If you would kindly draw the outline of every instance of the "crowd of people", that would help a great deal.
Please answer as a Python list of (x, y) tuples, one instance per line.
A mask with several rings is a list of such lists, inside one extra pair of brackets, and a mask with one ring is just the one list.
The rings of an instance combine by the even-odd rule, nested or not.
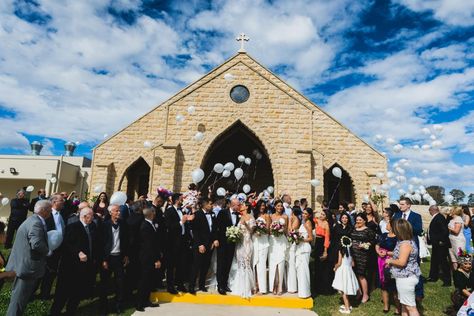
[[(447, 219), (435, 205), (429, 208), (432, 217), (426, 237), (432, 248), (430, 273), (427, 279), (421, 277), (420, 263), (426, 251), (422, 217), (411, 209), (412, 200), (405, 198), (383, 210), (380, 219), (377, 207), (373, 202), (363, 203), (358, 211), (353, 203), (340, 202), (338, 210), (330, 210), (325, 201), (317, 211), (310, 208), (306, 199), (293, 201), (287, 193), (274, 198), (269, 193), (238, 195), (229, 193), (225, 196), (201, 196), (192, 183), (186, 193), (172, 193), (160, 187), (153, 201), (144, 196), (135, 201), (128, 199), (124, 205), (110, 203), (107, 193), (101, 192), (92, 205), (64, 192), (53, 194), (47, 198), (43, 189), (31, 202), (25, 197), (25, 190), (19, 190), (16, 198), (11, 200), (11, 212), (5, 237), (5, 224), (0, 222), (0, 242), (13, 249), (7, 261), (0, 253), (0, 280), (14, 278), (8, 315), (21, 315), (35, 292), (40, 299), (52, 300), (51, 315), (60, 315), (65, 307), (67, 315), (73, 315), (82, 299), (99, 297), (99, 313), (121, 312), (127, 299), (135, 302), (137, 311), (143, 311), (145, 307), (160, 305), (149, 300), (153, 289), (163, 288), (172, 294), (214, 290), (223, 296), (229, 293), (246, 298), (256, 295), (292, 293), (302, 298), (341, 292), (343, 304), (338, 308), (341, 314), (350, 314), (354, 300), (364, 304), (369, 301), (371, 292), (378, 287), (382, 292), (382, 311), (387, 314), (393, 304), (395, 314), (418, 315), (417, 305), (423, 298), (423, 283), (443, 280), (443, 286), (450, 286), (453, 279), (457, 295), (467, 298), (472, 290), (470, 243), (471, 216), (469, 208), (453, 207)], [(51, 231), (59, 232), (61, 239), (55, 248), (48, 237)], [(107, 299), (111, 288), (114, 293), (114, 301)]]

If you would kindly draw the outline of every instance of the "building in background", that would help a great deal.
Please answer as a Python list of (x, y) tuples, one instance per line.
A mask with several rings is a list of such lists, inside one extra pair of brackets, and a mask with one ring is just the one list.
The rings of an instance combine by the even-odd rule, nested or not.
[[(64, 145), (65, 149), (64, 155), (56, 156), (40, 155), (42, 145), (38, 142), (31, 142), (31, 155), (0, 155), (0, 191), (4, 197), (11, 199), (15, 197), (17, 190), (29, 186), (34, 186), (34, 190), (29, 194), (31, 199), (36, 197), (38, 189), (44, 188), (48, 196), (55, 192), (67, 192), (76, 191), (78, 196), (83, 200), (86, 196), (88, 191), (91, 166), (91, 159), (84, 157), (79, 157), (73, 156), (76, 144), (69, 142)], [(0, 204), (0, 216), (8, 216), (10, 209), (9, 205), (2, 207)]]

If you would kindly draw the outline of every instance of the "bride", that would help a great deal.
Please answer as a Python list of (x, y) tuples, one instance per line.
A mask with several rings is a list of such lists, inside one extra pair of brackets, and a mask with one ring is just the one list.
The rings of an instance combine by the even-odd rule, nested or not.
[(240, 211), (241, 215), (238, 225), (243, 235), (242, 240), (237, 244), (236, 249), (237, 270), (234, 281), (231, 288), (232, 294), (239, 295), (244, 298), (248, 298), (252, 296), (252, 291), (255, 287), (255, 284), (252, 266), (252, 255), (253, 251), (252, 236), (253, 231), (256, 225), (255, 220), (252, 215), (249, 214), (250, 210), (250, 203), (246, 202), (242, 203)]

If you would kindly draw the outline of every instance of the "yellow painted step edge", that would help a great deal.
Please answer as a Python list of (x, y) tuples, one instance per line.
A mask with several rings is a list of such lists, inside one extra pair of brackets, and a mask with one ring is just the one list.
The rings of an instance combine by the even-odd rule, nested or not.
[(216, 294), (200, 293), (196, 295), (186, 294), (182, 294), (182, 293), (175, 295), (165, 292), (153, 292), (150, 297), (152, 302), (162, 302), (185, 303), (199, 304), (222, 305), (258, 306), (269, 307), (295, 308), (302, 309), (309, 309), (313, 308), (313, 302), (312, 298), (308, 298), (304, 299), (295, 297), (256, 296), (246, 299), (237, 296), (227, 295), (225, 296)]

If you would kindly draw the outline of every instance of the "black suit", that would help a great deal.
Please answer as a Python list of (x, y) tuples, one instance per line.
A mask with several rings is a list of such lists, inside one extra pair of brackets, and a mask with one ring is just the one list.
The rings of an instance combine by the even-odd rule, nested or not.
[[(63, 243), (63, 252), (59, 270), (58, 280), (56, 288), (54, 302), (51, 308), (51, 315), (60, 315), (62, 309), (67, 303), (66, 314), (74, 314), (81, 299), (86, 298), (91, 296), (96, 274), (95, 270), (99, 248), (97, 229), (93, 223), (88, 225), (90, 240), (82, 222), (79, 221), (68, 226), (65, 235)], [(79, 252), (83, 252), (87, 257), (87, 262), (81, 262), (79, 258)]]
[[(193, 260), (192, 271), (190, 283), (190, 289), (193, 290), (195, 286), (196, 278), (199, 273), (199, 287), (202, 288), (205, 286), (206, 277), (210, 264), (212, 256), (212, 252), (211, 248), (212, 244), (217, 238), (217, 219), (215, 215), (212, 211), (206, 214), (203, 210), (199, 210), (194, 213), (195, 217), (192, 223), (193, 241), (192, 240)], [(203, 254), (199, 252), (199, 246), (203, 245), (206, 250)], [(208, 217), (211, 217), (212, 221), (211, 230), (209, 226)]]
[(153, 276), (156, 271), (154, 263), (161, 259), (161, 251), (158, 231), (154, 227), (154, 225), (145, 220), (141, 224), (139, 232), (140, 247), (139, 251), (140, 275), (140, 279), (138, 287), (138, 298), (137, 307), (140, 308), (146, 307), (149, 303), (149, 298), (153, 285)]
[(161, 207), (151, 204), (151, 208), (155, 210), (156, 217), (155, 218), (154, 223), (158, 225), (157, 232), (158, 230), (158, 236), (160, 244), (160, 248), (162, 251), (162, 255), (161, 262), (162, 266), (155, 275), (157, 279), (153, 281), (155, 286), (156, 285), (161, 288), (163, 286), (162, 281), (165, 277), (165, 273), (167, 269), (167, 257), (168, 259), (167, 250), (167, 232), (164, 214)]
[(240, 219), (239, 215), (235, 215), (228, 209), (224, 209), (219, 212), (217, 219), (217, 236), (220, 245), (217, 251), (217, 276), (218, 288), (225, 289), (228, 285), (228, 279), (231, 266), (234, 255), (235, 249), (235, 243), (227, 243), (226, 232), (227, 227), (234, 225), (231, 216), (236, 216), (235, 225), (237, 225)]
[(139, 276), (139, 250), (140, 242), (139, 237), (139, 233), (140, 227), (144, 219), (143, 213), (131, 213), (126, 222), (127, 224), (129, 236), (129, 264), (126, 269), (126, 282), (125, 280), (126, 286), (127, 295), (131, 296), (133, 290), (137, 288)]
[[(107, 309), (107, 302), (108, 286), (112, 272), (114, 275), (116, 308), (121, 309), (124, 297), (124, 270), (123, 261), (125, 257), (128, 257), (129, 246), (128, 231), (127, 225), (119, 219), (117, 222), (118, 228), (114, 227), (112, 222), (110, 219), (105, 221), (102, 226), (102, 236), (103, 246), (100, 261), (107, 263), (108, 269), (101, 268), (100, 276), (101, 281), (100, 304), (102, 309), (106, 311)], [(119, 251), (112, 253), (114, 249), (114, 231), (118, 230), (118, 235)]]
[(183, 286), (184, 276), (185, 257), (186, 253), (185, 244), (185, 227), (181, 225), (181, 220), (175, 207), (171, 206), (165, 210), (164, 217), (166, 228), (167, 244), (166, 251), (167, 271), (166, 276), (168, 288), (174, 288), (175, 285), (179, 286)]
[(16, 198), (11, 200), (10, 204), (11, 206), (11, 212), (8, 221), (8, 226), (6, 239), (5, 244), (5, 248), (11, 248), (13, 243), (13, 238), (16, 231), (25, 220), (26, 220), (28, 212), (29, 206), (29, 202), (24, 198), (20, 199)]
[(440, 267), (443, 273), (442, 279), (445, 284), (451, 284), (450, 268), (448, 262), (448, 250), (451, 246), (449, 236), (448, 224), (446, 218), (438, 212), (432, 219), (429, 226), (428, 237), (428, 243), (432, 245), (432, 250), (429, 277), (434, 280), (438, 279)]

